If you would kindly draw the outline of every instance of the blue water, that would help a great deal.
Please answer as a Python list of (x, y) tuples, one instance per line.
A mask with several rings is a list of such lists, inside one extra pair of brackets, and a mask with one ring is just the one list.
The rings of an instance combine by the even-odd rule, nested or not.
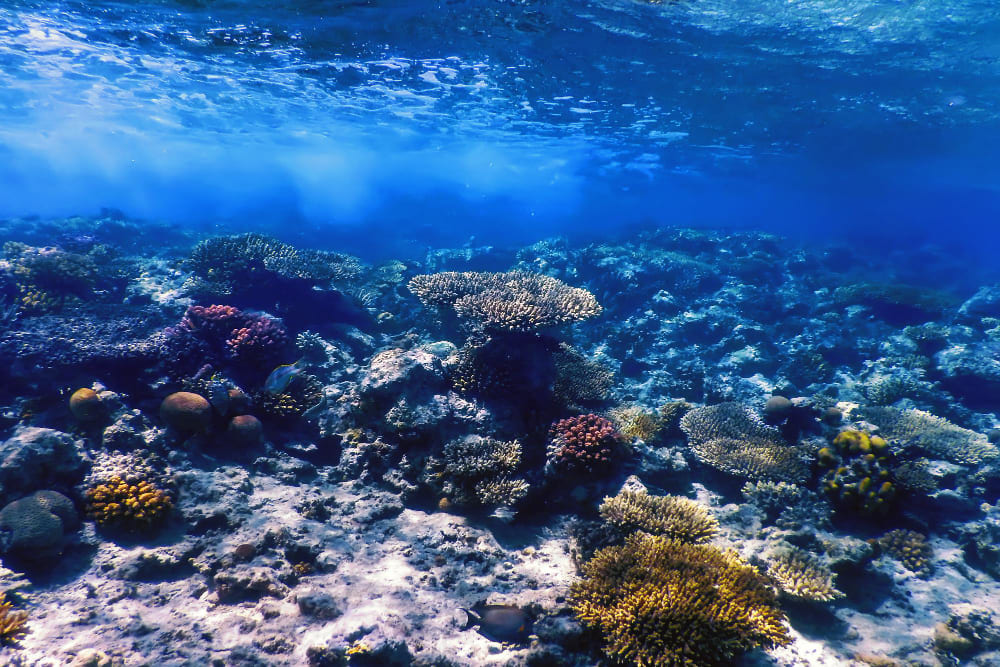
[(994, 267), (1000, 217), (1000, 12), (987, 0), (698, 0), (670, 3), (617, 0), (553, 2), (500, 0), (311, 2), (211, 1), (6, 0), (0, 8), (0, 216), (91, 214), (110, 206), (133, 216), (193, 225), (310, 230), (318, 236), (333, 228), (377, 229), (386, 248), (396, 236), (448, 242), (525, 242), (556, 233), (597, 237), (639, 224), (745, 227), (896, 248), (935, 242)]

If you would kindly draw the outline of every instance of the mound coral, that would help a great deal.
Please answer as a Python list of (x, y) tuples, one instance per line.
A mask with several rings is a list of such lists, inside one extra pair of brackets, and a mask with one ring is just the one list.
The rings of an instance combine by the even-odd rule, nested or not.
[(82, 422), (90, 422), (98, 420), (104, 413), (104, 409), (99, 394), (89, 388), (84, 387), (74, 391), (69, 400), (69, 409), (76, 419)]
[(784, 480), (790, 482), (802, 482), (808, 477), (809, 471), (799, 448), (786, 443), (778, 429), (765, 425), (757, 414), (749, 408), (739, 403), (731, 402), (691, 409), (680, 419), (680, 427), (687, 436), (693, 453), (703, 463), (730, 474), (755, 480)]
[(26, 625), (29, 613), (25, 610), (19, 610), (15, 611), (12, 604), (6, 598), (6, 592), (0, 592), (0, 645), (11, 645), (22, 639), (27, 632)]
[(577, 407), (581, 404), (597, 403), (605, 399), (614, 379), (614, 374), (608, 367), (596, 360), (590, 359), (566, 343), (561, 343), (553, 356), (555, 371), (555, 378), (553, 388), (553, 395), (559, 403), (571, 408)]
[(550, 426), (547, 450), (547, 460), (554, 469), (561, 472), (585, 474), (593, 474), (620, 458), (623, 452), (623, 438), (610, 421), (597, 415), (588, 413), (557, 421)]
[(835, 588), (835, 576), (828, 568), (812, 555), (800, 549), (792, 547), (782, 550), (768, 560), (768, 573), (785, 595), (806, 600), (825, 602), (843, 597), (843, 593)]
[(163, 523), (173, 508), (171, 497), (163, 490), (143, 479), (128, 479), (115, 475), (106, 481), (88, 489), (85, 494), (87, 514), (101, 526), (118, 528), (131, 532), (147, 531)]
[(857, 411), (857, 416), (879, 427), (879, 434), (889, 440), (896, 441), (901, 449), (917, 448), (938, 457), (963, 465), (977, 465), (998, 457), (998, 448), (991, 444), (986, 436), (958, 426), (944, 419), (920, 410), (888, 407), (867, 407)]
[(477, 323), (488, 330), (515, 332), (530, 332), (549, 327), (585, 320), (600, 314), (602, 309), (594, 296), (585, 289), (571, 287), (559, 280), (545, 275), (523, 272), (493, 273), (467, 272), (444, 272), (414, 276), (409, 282), (408, 287), (425, 305), (451, 306), (459, 317)]
[(79, 527), (79, 519), (76, 508), (71, 500), (58, 492), (50, 490), (40, 490), (31, 495), (9, 503), (0, 512), (0, 552), (22, 558), (29, 558), (34, 561), (51, 559), (61, 554), (65, 535)]
[(919, 532), (903, 529), (899, 529), (888, 532), (871, 543), (883, 552), (900, 561), (904, 567), (922, 577), (930, 574), (933, 557), (933, 552), (925, 536)]
[(871, 514), (883, 514), (889, 510), (897, 489), (891, 479), (891, 454), (888, 444), (883, 438), (870, 435), (862, 431), (851, 429), (839, 432), (832, 441), (832, 447), (821, 448), (817, 454), (817, 459), (821, 467), (828, 468), (821, 480), (822, 489), (839, 506)]
[(462, 505), (482, 505), (494, 507), (513, 507), (526, 496), (529, 488), (528, 483), (515, 475), (521, 463), (522, 449), (518, 441), (501, 441), (490, 438), (470, 437), (447, 443), (444, 447), (441, 457), (429, 460), (424, 476), (426, 481), (440, 490), (449, 501)]
[(163, 422), (176, 431), (183, 433), (198, 433), (206, 431), (211, 426), (212, 416), (212, 407), (208, 400), (196, 393), (183, 391), (173, 393), (164, 398), (160, 406), (159, 413)]
[(661, 537), (638, 533), (629, 537), (624, 545), (601, 549), (583, 567), (583, 578), (572, 585), (572, 606), (579, 619), (602, 633), (605, 643), (605, 651), (612, 660), (651, 667), (675, 667), (679, 665), (719, 666), (732, 664), (736, 657), (749, 650), (759, 647), (769, 648), (790, 643), (790, 637), (773, 591), (765, 578), (731, 551), (725, 552), (708, 545), (693, 545)]
[(675, 496), (652, 496), (645, 492), (622, 491), (616, 497), (606, 497), (600, 507), (601, 517), (625, 533), (639, 531), (693, 544), (708, 542), (718, 531), (718, 522), (701, 504), (686, 498)]

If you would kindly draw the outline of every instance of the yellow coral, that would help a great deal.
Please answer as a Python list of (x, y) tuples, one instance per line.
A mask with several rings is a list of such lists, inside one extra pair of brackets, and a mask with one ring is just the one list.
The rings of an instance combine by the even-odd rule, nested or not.
[(27, 632), (26, 624), (28, 616), (28, 612), (24, 610), (14, 611), (11, 603), (7, 601), (5, 592), (0, 592), (0, 645), (8, 645), (13, 644), (20, 640)]
[(128, 481), (116, 475), (104, 483), (97, 485), (86, 492), (87, 512), (101, 526), (113, 526), (131, 530), (144, 530), (162, 522), (173, 508), (172, 501), (168, 494), (145, 480), (136, 480)]
[(608, 417), (619, 431), (630, 438), (636, 438), (648, 443), (655, 441), (663, 426), (662, 420), (658, 414), (652, 411), (634, 405), (632, 406), (622, 406), (609, 411)]
[(703, 506), (693, 500), (676, 496), (652, 496), (644, 492), (623, 491), (616, 496), (605, 498), (600, 508), (601, 515), (610, 523), (621, 529), (630, 532), (640, 530), (650, 534), (659, 535), (689, 543), (706, 543), (718, 530), (718, 521), (709, 514)]
[(624, 545), (600, 550), (583, 566), (583, 578), (572, 585), (572, 606), (580, 620), (601, 632), (605, 641), (605, 652), (614, 660), (649, 667), (673, 667), (678, 665), (719, 666), (732, 664), (735, 657), (757, 647), (769, 648), (790, 643), (788, 631), (772, 590), (765, 579), (734, 552), (637, 533), (629, 537)]
[(901, 562), (904, 567), (914, 572), (919, 576), (925, 576), (930, 573), (933, 556), (933, 552), (925, 536), (915, 531), (900, 529), (888, 532), (872, 542), (883, 551)]

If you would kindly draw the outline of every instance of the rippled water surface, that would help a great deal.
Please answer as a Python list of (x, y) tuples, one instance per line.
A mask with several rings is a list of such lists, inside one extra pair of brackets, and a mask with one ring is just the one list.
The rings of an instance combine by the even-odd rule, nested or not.
[(704, 0), (670, 3), (617, 0), (560, 2), (477, 0), (449, 2), (12, 2), (0, 8), (0, 215), (88, 212), (110, 205), (136, 215), (189, 220), (304, 220), (318, 224), (376, 220), (487, 233), (499, 223), (526, 230), (597, 227), (646, 219), (685, 224), (755, 225), (788, 230), (875, 227), (935, 234), (942, 220), (970, 235), (990, 226), (999, 210), (996, 160), (1000, 90), (1000, 13), (985, 0), (871, 1)]

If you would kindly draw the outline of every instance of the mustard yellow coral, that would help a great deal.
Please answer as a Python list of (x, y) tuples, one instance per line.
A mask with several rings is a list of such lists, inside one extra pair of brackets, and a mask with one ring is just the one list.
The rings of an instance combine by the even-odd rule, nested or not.
[(11, 603), (7, 601), (5, 592), (0, 592), (0, 645), (9, 645), (15, 643), (21, 639), (27, 632), (26, 624), (28, 616), (28, 612), (24, 610), (14, 611)]
[(911, 570), (919, 576), (925, 576), (929, 574), (932, 566), (933, 554), (932, 548), (923, 534), (910, 530), (899, 529), (888, 532), (876, 540), (872, 540), (873, 544), (892, 557), (900, 561), (906, 569)]
[(117, 527), (134, 531), (147, 529), (161, 523), (167, 516), (173, 507), (171, 498), (165, 491), (144, 480), (128, 481), (119, 476), (114, 476), (107, 481), (93, 487), (86, 492), (87, 514), (102, 526)]
[(639, 530), (650, 534), (659, 535), (689, 543), (706, 543), (718, 530), (718, 522), (703, 506), (693, 500), (676, 496), (652, 496), (645, 492), (623, 491), (616, 496), (605, 498), (599, 510), (606, 521), (627, 532)]
[(737, 656), (756, 647), (769, 648), (790, 643), (784, 616), (777, 606), (775, 595), (767, 580), (732, 551), (723, 551), (708, 545), (692, 545), (658, 536), (637, 533), (627, 538), (625, 545), (601, 549), (583, 566), (583, 578), (572, 586), (572, 606), (579, 619), (602, 633), (607, 655), (614, 660), (646, 667), (675, 667), (679, 665), (706, 667), (730, 665)]

